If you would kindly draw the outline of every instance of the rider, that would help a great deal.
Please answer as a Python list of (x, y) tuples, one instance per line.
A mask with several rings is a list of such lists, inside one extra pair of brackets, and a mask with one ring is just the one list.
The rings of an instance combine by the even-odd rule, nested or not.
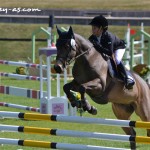
[(93, 18), (89, 24), (92, 25), (92, 34), (89, 38), (89, 39), (93, 44), (96, 50), (102, 53), (111, 57), (114, 56), (115, 62), (117, 66), (117, 70), (120, 71), (124, 78), (125, 86), (127, 89), (131, 89), (135, 83), (135, 82), (132, 76), (131, 75), (129, 76), (122, 62), (122, 59), (125, 52), (125, 42), (122, 40), (121, 40), (116, 36), (110, 32), (106, 31), (108, 30), (108, 22), (106, 18), (104, 16), (100, 15)]

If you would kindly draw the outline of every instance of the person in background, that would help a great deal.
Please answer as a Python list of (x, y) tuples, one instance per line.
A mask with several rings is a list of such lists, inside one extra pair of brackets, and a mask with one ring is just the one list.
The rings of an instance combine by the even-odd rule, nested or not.
[(122, 62), (123, 54), (124, 56), (126, 45), (125, 47), (125, 42), (117, 37), (117, 36), (108, 31), (108, 22), (106, 18), (104, 16), (100, 15), (95, 17), (94, 17), (89, 24), (90, 25), (92, 26), (92, 34), (89, 38), (90, 42), (92, 42), (96, 50), (100, 52), (102, 54), (104, 54), (115, 59), (116, 60), (114, 60), (117, 67), (117, 69), (122, 75), (124, 79), (125, 87), (128, 89), (132, 89), (134, 84), (135, 84), (135, 81), (131, 75), (128, 75), (128, 74), (125, 68), (123, 63)]

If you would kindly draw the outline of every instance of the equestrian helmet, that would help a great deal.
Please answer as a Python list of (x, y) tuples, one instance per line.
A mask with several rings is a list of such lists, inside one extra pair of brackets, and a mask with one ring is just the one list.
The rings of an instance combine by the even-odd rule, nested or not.
[(106, 18), (104, 16), (100, 15), (95, 17), (94, 17), (89, 24), (89, 25), (98, 26), (96, 27), (101, 27), (101, 25), (103, 29), (107, 30), (108, 28), (108, 22)]

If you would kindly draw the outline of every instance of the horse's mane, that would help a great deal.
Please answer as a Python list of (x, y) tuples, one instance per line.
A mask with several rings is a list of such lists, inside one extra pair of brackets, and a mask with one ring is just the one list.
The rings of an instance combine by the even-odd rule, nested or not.
[(87, 39), (80, 35), (76, 33), (73, 35), (75, 35), (75, 39), (76, 39), (78, 43), (78, 41), (82, 42), (82, 44), (86, 46), (87, 48), (87, 46), (91, 47), (93, 44)]
[[(97, 51), (94, 47), (92, 43), (87, 39), (80, 35), (75, 33), (74, 36), (75, 34), (75, 39), (78, 44), (83, 48), (84, 46), (84, 50), (91, 49), (95, 50), (96, 51)], [(108, 58), (102, 53), (98, 52), (98, 53), (102, 55), (101, 56), (106, 62)], [(99, 54), (99, 56), (100, 56), (100, 55)]]

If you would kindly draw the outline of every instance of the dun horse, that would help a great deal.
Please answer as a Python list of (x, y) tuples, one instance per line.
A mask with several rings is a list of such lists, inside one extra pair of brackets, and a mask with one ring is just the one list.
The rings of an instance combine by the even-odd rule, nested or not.
[[(97, 114), (96, 108), (90, 105), (85, 96), (86, 92), (94, 102), (98, 104), (106, 104), (111, 101), (112, 105), (112, 108), (115, 115), (118, 119), (129, 120), (134, 111), (143, 121), (150, 121), (150, 90), (146, 82), (141, 78), (137, 74), (133, 73), (132, 74), (136, 82), (132, 89), (129, 90), (124, 88), (124, 83), (116, 78), (112, 78), (108, 72), (109, 69), (107, 61), (104, 58), (99, 52), (97, 52), (92, 43), (78, 34), (74, 34), (71, 26), (67, 32), (61, 32), (58, 27), (57, 30), (59, 37), (56, 44), (57, 50), (56, 64), (54, 66), (55, 72), (59, 73), (63, 72), (64, 68), (68, 65), (74, 60), (74, 64), (72, 70), (72, 74), (74, 79), (71, 82), (64, 85), (64, 90), (73, 107), (80, 107), (82, 106), (84, 110), (92, 114)], [(81, 95), (81, 106), (73, 99), (71, 95), (70, 90), (78, 91)], [(127, 135), (135, 135), (136, 133), (133, 128), (122, 127)], [(132, 149), (136, 148), (136, 143), (130, 143)], [(150, 136), (150, 130), (147, 129), (147, 136)]]

